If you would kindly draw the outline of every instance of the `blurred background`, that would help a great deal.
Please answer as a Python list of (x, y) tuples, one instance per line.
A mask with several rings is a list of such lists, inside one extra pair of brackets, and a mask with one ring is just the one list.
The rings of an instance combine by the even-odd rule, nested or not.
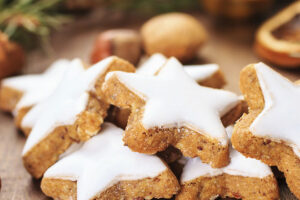
[[(61, 57), (70, 58), (79, 57), (89, 64), (112, 54), (125, 54), (124, 50), (129, 48), (116, 40), (122, 40), (135, 40), (141, 40), (130, 46), (137, 46), (127, 55), (121, 56), (137, 64), (142, 57), (157, 52), (163, 53), (167, 56), (176, 56), (183, 62), (188, 64), (203, 63), (216, 63), (220, 65), (228, 79), (234, 79), (227, 85), (238, 93), (238, 79), (239, 69), (250, 63), (263, 60), (271, 65), (286, 69), (299, 67), (299, 59), (292, 63), (271, 62), (273, 57), (277, 58), (276, 54), (268, 57), (267, 47), (261, 44), (256, 52), (252, 49), (258, 41), (257, 37), (259, 28), (279, 12), (291, 4), (297, 7), (294, 17), (287, 17), (286, 22), (274, 26), (274, 30), (268, 30), (274, 38), (299, 44), (300, 26), (299, 2), (291, 0), (161, 0), (30, 0), (1, 0), (0, 5), (0, 28), (2, 32), (0, 36), (0, 46), (3, 55), (0, 60), (0, 78), (19, 73), (35, 73), (43, 71), (51, 62)], [(108, 53), (103, 44), (107, 44), (107, 36), (101, 39), (101, 34), (107, 30), (124, 29), (135, 31), (131, 35), (127, 33), (118, 33), (108, 34), (109, 41), (113, 43), (115, 50)], [(147, 24), (155, 16), (174, 12), (185, 13), (197, 20), (198, 24), (194, 25), (179, 16), (166, 17)], [(298, 70), (289, 71), (283, 70), (293, 79), (297, 78)], [(182, 53), (174, 52), (170, 52), (170, 49), (180, 49)], [(175, 41), (183, 41), (184, 46), (178, 46)], [(299, 48), (296, 48), (296, 55), (299, 54)]]

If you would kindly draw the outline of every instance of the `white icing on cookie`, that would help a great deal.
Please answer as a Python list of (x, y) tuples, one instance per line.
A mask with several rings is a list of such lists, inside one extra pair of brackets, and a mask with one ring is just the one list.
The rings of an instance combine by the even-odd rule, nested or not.
[(216, 64), (206, 64), (202, 65), (188, 65), (184, 66), (184, 69), (189, 76), (193, 78), (196, 82), (200, 82), (210, 77), (216, 73), (218, 70), (219, 72), (219, 66)]
[[(230, 147), (230, 160), (231, 158), (230, 164), (223, 168), (213, 168), (209, 165), (201, 162), (200, 158), (186, 158), (188, 159), (187, 163), (184, 168), (181, 178), (181, 183), (187, 182), (195, 179), (201, 177), (210, 177), (217, 176), (223, 174), (227, 174), (237, 176), (252, 177), (263, 178), (272, 174), (270, 167), (258, 160), (251, 158), (247, 158), (237, 151)], [(226, 128), (227, 133), (229, 138), (232, 133), (232, 126)]]
[(259, 81), (260, 86), (264, 96), (265, 106), (263, 110), (257, 117), (250, 126), (250, 130), (254, 135), (268, 138), (274, 141), (280, 142), (282, 141), (286, 144), (293, 148), (295, 154), (300, 158), (300, 90), (300, 86), (293, 83), (270, 68), (266, 65), (262, 63), (255, 64), (256, 73)]
[(226, 133), (220, 118), (222, 116), (236, 106), (239, 101), (237, 95), (228, 91), (209, 88), (198, 85), (189, 75), (185, 73), (181, 65), (175, 58), (171, 58), (166, 63), (157, 76), (150, 76), (138, 74), (133, 74), (122, 72), (112, 72), (107, 75), (106, 79), (110, 78), (112, 75), (116, 75), (121, 82), (146, 101), (145, 109), (142, 121), (145, 128), (162, 127), (169, 128), (186, 126), (200, 133), (219, 140), (222, 145), (227, 145), (228, 142)]
[(3, 86), (15, 89), (22, 92), (23, 96), (17, 104), (15, 108), (14, 113), (16, 115), (19, 109), (26, 107), (32, 106), (40, 102), (50, 96), (61, 80), (65, 71), (70, 63), (70, 61), (64, 59), (60, 59), (52, 64), (44, 73), (35, 75), (26, 75), (9, 78), (4, 79), (2, 82)]
[(84, 142), (76, 143), (77, 142), (71, 144), (71, 145), (66, 151), (59, 155), (59, 160), (62, 159), (62, 158), (67, 156), (73, 153), (78, 150), (83, 146)]
[(77, 181), (77, 199), (80, 200), (92, 199), (95, 195), (99, 194), (120, 181), (127, 180), (137, 180), (147, 178), (154, 178), (168, 169), (158, 157), (139, 153), (133, 152), (123, 144), (122, 137), (123, 130), (118, 128), (114, 125), (109, 123), (104, 123), (102, 131), (100, 133), (84, 143), (82, 147), (77, 151), (59, 161), (47, 170), (43, 178), (51, 178)]
[(30, 110), (25, 116), (22, 121), (22, 127), (32, 127), (32, 130), (25, 144), (23, 151), (24, 156), (32, 147), (38, 143), (57, 127), (64, 125), (71, 125), (76, 121), (77, 115), (85, 109), (88, 101), (90, 91), (94, 90), (94, 85), (98, 77), (102, 75), (106, 70), (113, 58), (114, 57), (109, 57), (85, 70), (85, 69), (82, 63), (79, 59), (74, 59), (70, 64), (64, 75), (62, 80), (50, 97), (39, 103)]
[(136, 73), (147, 75), (155, 75), (155, 73), (167, 62), (167, 58), (164, 55), (157, 53), (155, 54), (154, 54), (150, 57), (143, 63), (137, 68)]
[[(219, 71), (219, 66), (216, 64), (205, 64), (203, 65), (187, 65), (183, 66), (183, 68), (187, 74), (191, 76), (196, 82), (200, 82), (210, 77), (218, 71)], [(158, 53), (154, 54), (141, 65), (137, 69), (136, 73), (147, 75), (155, 75), (162, 66), (166, 63), (168, 59), (163, 55)]]

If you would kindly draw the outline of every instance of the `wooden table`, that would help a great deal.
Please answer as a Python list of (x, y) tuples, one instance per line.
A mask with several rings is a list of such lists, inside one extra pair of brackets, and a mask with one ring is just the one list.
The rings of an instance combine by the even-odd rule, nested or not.
[[(117, 14), (112, 14), (101, 10), (75, 21), (76, 23), (63, 28), (63, 30), (54, 34), (51, 40), (53, 51), (49, 54), (45, 54), (40, 50), (33, 51), (27, 55), (28, 63), (23, 73), (37, 73), (41, 72), (55, 60), (59, 58), (72, 58), (79, 57), (88, 63), (93, 42), (97, 34), (103, 30), (110, 28), (118, 28), (122, 27), (138, 29), (144, 20), (132, 17), (126, 18)], [(195, 14), (202, 21), (209, 32), (210, 39), (199, 53), (199, 58), (194, 63), (216, 63), (220, 65), (226, 77), (228, 84), (225, 88), (240, 94), (238, 83), (240, 70), (248, 64), (259, 61), (252, 50), (254, 32), (258, 23), (251, 24), (238, 25), (218, 23), (204, 15)], [(22, 163), (21, 154), (25, 139), (22, 133), (16, 130), (11, 115), (4, 113), (0, 113), (0, 174), (2, 181), (2, 188), (0, 195), (0, 200), (38, 200), (49, 199), (42, 194), (39, 188), (40, 182), (31, 178), (23, 167)], [(281, 199), (291, 200), (296, 199), (288, 190), (283, 180), (280, 180), (281, 195)], [(286, 71), (277, 69), (292, 80), (300, 79), (300, 70)]]

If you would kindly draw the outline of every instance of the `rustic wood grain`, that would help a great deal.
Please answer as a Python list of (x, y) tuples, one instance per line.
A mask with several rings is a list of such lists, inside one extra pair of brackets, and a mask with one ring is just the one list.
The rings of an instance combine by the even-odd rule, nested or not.
[[(117, 13), (108, 13), (102, 10), (98, 10), (92, 14), (76, 21), (73, 25), (66, 27), (60, 32), (54, 34), (51, 40), (53, 51), (49, 54), (45, 54), (39, 50), (29, 53), (27, 66), (24, 70), (25, 73), (38, 73), (43, 71), (50, 63), (59, 58), (70, 58), (79, 57), (88, 62), (93, 42), (97, 34), (102, 30), (110, 28), (118, 28), (122, 27), (138, 29), (144, 20), (131, 17), (125, 18)], [(235, 92), (240, 93), (238, 83), (240, 70), (249, 63), (258, 62), (259, 60), (252, 51), (253, 36), (258, 23), (253, 23), (241, 25), (218, 23), (202, 15), (196, 14), (197, 17), (202, 21), (209, 32), (210, 39), (204, 47), (199, 53), (199, 59), (192, 62), (196, 63), (216, 63), (220, 65), (226, 77), (228, 83), (226, 88)], [(23, 167), (21, 154), (25, 139), (22, 133), (18, 132), (14, 126), (12, 117), (8, 114), (0, 113), (0, 176), (2, 180), (2, 188), (0, 194), (0, 200), (43, 200), (48, 198), (43, 195), (39, 188), (39, 181), (33, 180)], [(296, 199), (289, 191), (284, 182), (284, 180), (280, 180), (281, 196), (281, 200), (292, 200)], [(300, 78), (300, 70), (288, 71), (278, 70), (293, 80)]]

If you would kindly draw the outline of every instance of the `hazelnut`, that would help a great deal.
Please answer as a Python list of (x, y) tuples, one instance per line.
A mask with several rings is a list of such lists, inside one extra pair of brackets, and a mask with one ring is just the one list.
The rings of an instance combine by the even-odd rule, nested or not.
[(255, 50), (259, 56), (273, 64), (283, 67), (289, 68), (293, 68), (300, 67), (300, 1), (297, 1), (289, 6), (279, 13), (268, 20), (260, 27), (256, 34), (255, 46)]
[(21, 70), (24, 65), (25, 61), (25, 57), (24, 52), (21, 46), (16, 43), (9, 40), (6, 34), (0, 32), (0, 79), (1, 79), (8, 76), (13, 75), (21, 71)]
[(195, 57), (196, 53), (206, 40), (207, 36), (206, 32), (203, 26), (193, 17), (187, 14), (179, 13), (168, 13), (170, 14), (165, 14), (154, 17), (145, 23), (142, 27), (141, 32), (145, 51), (149, 55), (156, 53), (161, 53), (168, 57), (174, 56), (183, 62), (187, 61)]
[(95, 63), (103, 59), (112, 55), (115, 55), (128, 61), (134, 64), (138, 63), (141, 53), (141, 42), (140, 35), (136, 31), (128, 29), (116, 29), (114, 30), (108, 30), (99, 34), (94, 44), (94, 48), (91, 55), (91, 63)]

